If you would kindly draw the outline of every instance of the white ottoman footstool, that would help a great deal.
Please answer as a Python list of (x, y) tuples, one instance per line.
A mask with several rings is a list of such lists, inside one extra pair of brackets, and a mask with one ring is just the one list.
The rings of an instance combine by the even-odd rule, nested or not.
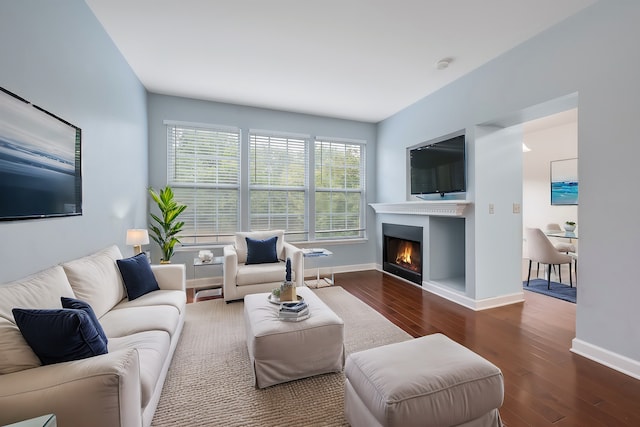
[(504, 396), (503, 377), (500, 369), (477, 354), (441, 334), (435, 334), (411, 340), (379, 347), (349, 355), (345, 367), (345, 414), (348, 421), (353, 427), (364, 426), (435, 426), (496, 427), (503, 426), (497, 409), (502, 405)]
[(269, 293), (253, 294), (244, 296), (244, 314), (247, 337), (247, 346), (257, 388), (262, 388), (289, 381), (330, 372), (341, 372), (344, 366), (345, 355), (344, 348), (344, 323), (313, 291), (305, 287), (297, 287), (296, 292), (308, 303), (310, 314), (308, 319), (296, 323), (278, 320), (279, 305), (268, 302)]

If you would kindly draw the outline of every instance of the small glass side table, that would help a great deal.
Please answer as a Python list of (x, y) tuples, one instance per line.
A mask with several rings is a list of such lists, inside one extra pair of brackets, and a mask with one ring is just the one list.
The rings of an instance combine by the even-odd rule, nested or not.
[[(318, 264), (317, 269), (316, 281), (312, 281), (314, 280), (305, 281), (306, 285), (311, 288), (317, 288), (334, 285), (334, 274), (332, 269), (331, 274), (331, 278), (326, 278), (320, 279), (320, 268)], [(310, 248), (306, 249), (302, 249), (304, 258), (324, 258), (332, 256), (334, 254), (332, 252), (326, 249), (322, 248)]]
[(7, 425), (5, 427), (57, 427), (56, 416), (53, 414), (49, 414), (38, 417), (30, 419)]
[(212, 297), (222, 297), (222, 283), (217, 282), (214, 278), (208, 279), (205, 278), (201, 279), (196, 279), (196, 268), (207, 266), (222, 266), (224, 261), (224, 256), (218, 256), (213, 258), (209, 261), (204, 261), (197, 257), (193, 259), (193, 264), (194, 278), (192, 283), (189, 287), (194, 289), (194, 301), (200, 299)]

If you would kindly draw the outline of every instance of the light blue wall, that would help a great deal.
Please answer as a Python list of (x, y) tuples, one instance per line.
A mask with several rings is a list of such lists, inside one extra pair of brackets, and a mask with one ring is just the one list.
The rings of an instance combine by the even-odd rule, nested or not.
[(125, 255), (133, 253), (124, 243), (126, 228), (143, 227), (146, 223), (146, 189), (148, 175), (146, 93), (143, 87), (83, 0), (50, 1), (46, 0), (3, 0), (0, 4), (0, 85), (81, 128), (82, 132), (83, 214), (78, 217), (5, 222), (0, 223), (0, 282), (12, 280), (63, 261), (82, 256), (111, 244), (118, 244)]
[[(249, 129), (258, 129), (332, 137), (348, 138), (366, 141), (366, 166), (368, 203), (374, 202), (376, 175), (375, 165), (376, 153), (376, 124), (367, 123), (235, 105), (155, 94), (149, 94), (148, 99), (150, 150), (150, 185), (158, 189), (166, 184), (166, 126), (162, 123), (167, 120), (212, 124), (237, 127), (241, 129), (245, 145)], [(366, 206), (367, 218), (368, 240), (354, 244), (322, 245), (335, 253), (330, 262), (333, 266), (367, 264), (373, 262), (375, 255), (375, 219), (372, 209)], [(185, 262), (189, 267), (195, 253), (175, 254), (175, 262)], [(189, 277), (193, 274), (188, 267), (187, 272)], [(157, 255), (157, 244), (152, 247)]]
[[(639, 198), (632, 192), (640, 180), (638, 132), (637, 120), (640, 115), (640, 57), (637, 44), (640, 39), (640, 2), (629, 0), (600, 2), (411, 106), (380, 124), (378, 138), (378, 169), (391, 162), (403, 171), (406, 146), (463, 128), (471, 129), (476, 125), (504, 120), (516, 121), (535, 118), (546, 111), (529, 108), (556, 99), (577, 99), (579, 113), (578, 132), (578, 153), (580, 161), (580, 262), (576, 338), (605, 354), (629, 358), (640, 366), (640, 312), (637, 308), (640, 300), (640, 287), (637, 282), (638, 242), (640, 238), (640, 228), (637, 224)], [(389, 202), (405, 200), (398, 188), (405, 188), (405, 173), (399, 173), (378, 181), (378, 202)], [(518, 226), (512, 226), (502, 231), (520, 237)], [(493, 190), (498, 198), (500, 189), (497, 185)], [(502, 162), (496, 161), (494, 168), (499, 169)], [(475, 241), (481, 248), (486, 243)], [(476, 239), (484, 237), (476, 232)], [(628, 224), (623, 230), (619, 224)], [(503, 162), (513, 161), (506, 157)]]

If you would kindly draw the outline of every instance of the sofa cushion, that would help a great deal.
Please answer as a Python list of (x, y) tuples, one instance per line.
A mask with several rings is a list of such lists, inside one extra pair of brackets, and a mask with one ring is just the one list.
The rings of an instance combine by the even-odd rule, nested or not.
[(92, 320), (86, 311), (77, 309), (30, 309), (14, 308), (12, 312), (17, 325), (25, 339), (44, 365), (58, 363), (86, 358), (107, 353), (107, 345), (97, 331)]
[(143, 409), (147, 405), (156, 387), (161, 374), (163, 365), (168, 355), (170, 347), (170, 337), (168, 333), (161, 331), (149, 331), (112, 339), (109, 344), (109, 351), (113, 352), (117, 350), (133, 348), (137, 350), (139, 357), (140, 383), (141, 389), (141, 402)]
[(247, 260), (247, 248), (246, 237), (263, 240), (274, 236), (278, 237), (276, 244), (277, 257), (284, 259), (284, 230), (270, 230), (268, 231), (244, 232), (239, 232), (235, 233), (235, 246), (238, 258), (238, 264), (244, 264)]
[(274, 263), (279, 261), (278, 259), (276, 247), (278, 236), (274, 236), (263, 240), (255, 239), (246, 236), (247, 252), (247, 257), (246, 264), (251, 264)]
[(76, 298), (84, 301), (91, 305), (97, 317), (100, 318), (126, 296), (121, 276), (115, 261), (122, 258), (119, 248), (115, 245), (91, 255), (62, 264)]
[(184, 310), (186, 305), (186, 291), (170, 290), (162, 290), (162, 289), (144, 295), (132, 301), (124, 300), (114, 307), (114, 310), (118, 309), (135, 307), (156, 306), (174, 306), (181, 314)]
[(108, 344), (108, 340), (106, 335), (91, 306), (87, 303), (83, 301), (77, 299), (65, 297), (60, 298), (63, 309), (64, 308), (73, 309), (77, 309), (85, 311), (94, 325), (95, 329), (103, 340), (105, 344)]
[(179, 326), (180, 312), (176, 307), (165, 305), (159, 306), (133, 307), (119, 309), (115, 308), (103, 316), (100, 320), (105, 331), (110, 340), (116, 337), (121, 337), (147, 331), (164, 331), (173, 336)]
[(159, 290), (159, 286), (152, 271), (146, 254), (142, 253), (129, 258), (117, 260), (117, 265), (122, 276), (129, 300), (133, 300), (152, 291)]
[(75, 297), (62, 267), (56, 266), (19, 280), (0, 285), (0, 374), (6, 374), (40, 366), (41, 362), (25, 340), (14, 320), (12, 309), (17, 307), (40, 308), (60, 308), (60, 296)]
[(246, 265), (239, 265), (237, 270), (236, 281), (237, 286), (254, 285), (258, 283), (268, 283), (277, 282), (281, 283), (285, 280), (286, 271), (284, 262), (278, 262), (278, 263)]

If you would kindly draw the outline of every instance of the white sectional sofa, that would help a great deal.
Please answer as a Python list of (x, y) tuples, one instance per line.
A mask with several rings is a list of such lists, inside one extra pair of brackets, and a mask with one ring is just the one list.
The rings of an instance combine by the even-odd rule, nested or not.
[[(150, 426), (158, 402), (166, 375), (183, 327), (186, 301), (185, 284), (185, 268), (183, 264), (152, 265), (151, 268), (160, 288), (129, 301), (116, 260), (123, 257), (115, 245), (94, 254), (53, 267), (17, 281), (0, 285), (0, 426), (49, 413), (55, 414), (58, 426), (127, 427)], [(13, 308), (46, 309), (61, 308), (61, 296), (82, 300), (91, 306), (108, 339), (108, 353), (72, 361), (43, 365), (23, 336), (15, 322), (12, 312)]]

